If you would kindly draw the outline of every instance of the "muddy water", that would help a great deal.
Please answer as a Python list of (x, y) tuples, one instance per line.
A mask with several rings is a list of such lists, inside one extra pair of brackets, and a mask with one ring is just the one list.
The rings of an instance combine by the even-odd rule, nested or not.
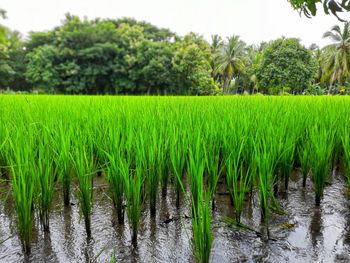
[[(94, 208), (92, 218), (92, 239), (88, 241), (85, 234), (84, 223), (79, 214), (79, 206), (77, 200), (72, 195), (72, 206), (68, 209), (64, 209), (61, 202), (62, 198), (58, 191), (56, 198), (59, 202), (55, 203), (50, 220), (50, 235), (46, 235), (41, 231), (40, 226), (36, 223), (33, 230), (32, 252), (30, 256), (23, 255), (20, 242), (15, 232), (15, 213), (13, 209), (13, 202), (10, 197), (6, 198), (6, 190), (0, 202), (0, 241), (11, 237), (0, 245), (0, 262), (108, 262), (114, 252), (118, 262), (194, 262), (190, 239), (191, 235), (191, 223), (188, 217), (190, 211), (183, 205), (178, 211), (175, 207), (175, 199), (170, 188), (166, 199), (159, 198), (158, 211), (155, 219), (150, 218), (147, 207), (143, 213), (137, 249), (133, 249), (128, 224), (121, 226), (114, 222), (116, 217), (108, 195), (108, 189), (99, 181), (100, 185), (96, 187)], [(278, 197), (278, 202), (286, 213), (282, 215), (271, 214), (270, 229), (272, 240), (266, 241), (258, 236), (255, 232), (234, 228), (223, 222), (223, 217), (234, 217), (229, 197), (226, 192), (224, 184), (219, 184), (216, 200), (217, 206), (213, 214), (214, 241), (211, 253), (211, 262), (346, 262), (350, 262), (350, 203), (345, 194), (345, 184), (339, 175), (335, 174), (332, 181), (327, 185), (320, 209), (314, 207), (314, 195), (310, 181), (304, 190), (301, 186), (301, 179), (297, 176), (293, 176), (287, 193), (281, 193)], [(245, 211), (242, 217), (242, 222), (259, 232), (265, 231), (260, 222), (258, 198), (254, 196), (251, 202), (247, 202)], [(165, 223), (169, 217), (174, 219)]]

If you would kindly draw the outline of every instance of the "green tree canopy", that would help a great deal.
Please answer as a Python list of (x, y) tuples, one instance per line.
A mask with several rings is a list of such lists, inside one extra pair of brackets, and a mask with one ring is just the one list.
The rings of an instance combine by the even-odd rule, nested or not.
[(286, 39), (285, 37), (272, 42), (264, 49), (261, 61), (256, 71), (256, 76), (260, 90), (274, 94), (279, 93), (282, 91), (289, 91), (293, 93), (302, 93), (311, 83), (315, 77), (317, 69), (315, 61), (312, 56), (312, 53), (301, 45), (297, 39), (293, 38)]
[(34, 86), (47, 91), (66, 93), (99, 94), (109, 93), (134, 94), (209, 94), (215, 90), (214, 80), (211, 76), (211, 52), (209, 44), (202, 37), (195, 34), (189, 34), (181, 38), (166, 29), (158, 28), (148, 23), (126, 18), (115, 20), (88, 19), (81, 20), (79, 17), (67, 14), (63, 24), (48, 32), (31, 32), (27, 47), (27, 67), (26, 76), (28, 81)]

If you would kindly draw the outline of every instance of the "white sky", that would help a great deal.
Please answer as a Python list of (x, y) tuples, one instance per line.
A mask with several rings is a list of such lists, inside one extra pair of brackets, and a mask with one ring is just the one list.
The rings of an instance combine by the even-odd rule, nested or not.
[(0, 7), (6, 10), (8, 19), (0, 21), (1, 23), (26, 35), (30, 31), (48, 30), (60, 24), (66, 12), (82, 17), (86, 16), (90, 19), (97, 17), (108, 18), (132, 17), (138, 20), (144, 20), (160, 27), (165, 27), (181, 35), (185, 34), (191, 31), (202, 34), (209, 41), (212, 34), (218, 34), (224, 37), (234, 34), (238, 35), (249, 44), (258, 44), (262, 41), (268, 41), (283, 36), (300, 38), (303, 44), (308, 46), (312, 43), (316, 43), (321, 46), (329, 42), (322, 40), (323, 33), (339, 22), (335, 17), (325, 15), (320, 8), (318, 15), (311, 19), (300, 17), (298, 12), (292, 9), (288, 0), (97, 0), (0, 0)]

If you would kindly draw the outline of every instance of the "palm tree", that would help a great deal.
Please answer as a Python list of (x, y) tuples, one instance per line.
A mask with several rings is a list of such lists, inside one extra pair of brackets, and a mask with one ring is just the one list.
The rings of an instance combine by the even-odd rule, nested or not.
[(224, 93), (227, 93), (231, 82), (234, 77), (237, 77), (243, 72), (247, 55), (246, 50), (246, 45), (243, 41), (239, 39), (239, 36), (233, 36), (228, 38), (226, 43), (219, 50), (215, 57), (215, 60), (217, 64), (216, 71), (221, 74), (223, 79), (223, 89)]
[(211, 62), (212, 74), (213, 79), (217, 81), (220, 77), (220, 75), (217, 69), (216, 57), (219, 51), (223, 46), (223, 42), (222, 38), (218, 35), (212, 35), (211, 38), (211, 50), (212, 58)]
[(324, 48), (324, 52), (325, 70), (329, 74), (325, 73), (329, 76), (329, 81), (331, 85), (336, 82), (340, 83), (350, 80), (350, 25), (347, 21), (344, 25), (343, 30), (337, 25), (333, 26), (330, 31), (324, 32), (323, 38), (328, 38), (334, 42)]

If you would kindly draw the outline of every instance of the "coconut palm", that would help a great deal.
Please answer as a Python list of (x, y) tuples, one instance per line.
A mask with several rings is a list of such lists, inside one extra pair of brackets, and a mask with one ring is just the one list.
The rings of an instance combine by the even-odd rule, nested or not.
[(217, 64), (216, 71), (222, 75), (223, 81), (223, 87), (224, 93), (227, 93), (231, 82), (234, 77), (237, 77), (243, 72), (245, 64), (247, 52), (246, 54), (246, 45), (243, 41), (239, 39), (239, 36), (233, 36), (228, 38), (226, 43), (219, 49), (217, 55), (216, 53), (215, 59)]
[(331, 85), (336, 82), (340, 83), (350, 80), (350, 26), (349, 22), (345, 22), (342, 30), (338, 25), (333, 26), (330, 31), (325, 32), (323, 36), (324, 38), (328, 38), (333, 41), (333, 43), (325, 47), (324, 51), (325, 71), (328, 72), (329, 80)]
[(218, 35), (212, 35), (211, 38), (211, 50), (212, 58), (211, 63), (212, 73), (212, 77), (216, 80), (220, 79), (220, 75), (217, 69), (216, 57), (219, 52), (219, 51), (223, 46), (223, 42), (222, 38)]

